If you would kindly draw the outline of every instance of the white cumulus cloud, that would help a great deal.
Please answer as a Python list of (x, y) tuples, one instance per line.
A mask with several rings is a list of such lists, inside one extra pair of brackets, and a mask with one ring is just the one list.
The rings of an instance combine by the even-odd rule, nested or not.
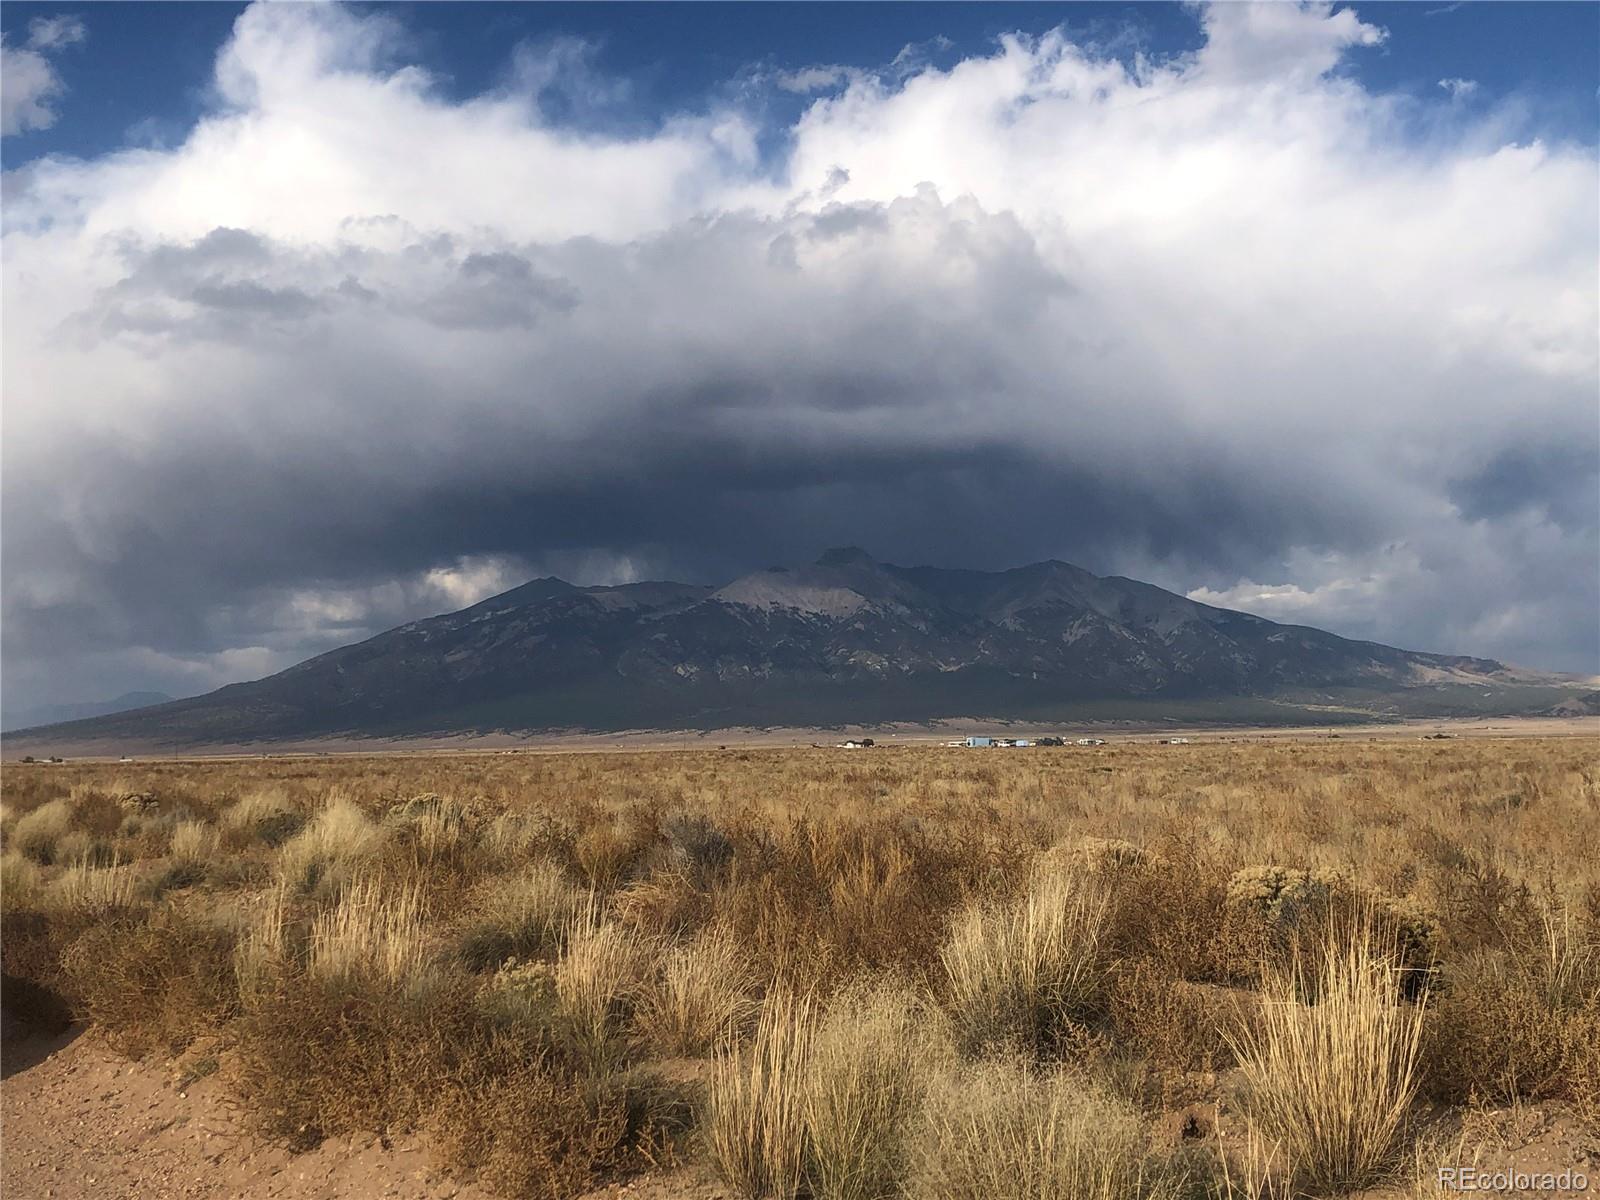
[(5, 605), (7, 675), (22, 686), (110, 695), (91, 675), (139, 651), (189, 665), (259, 646), (279, 661), (476, 595), (544, 565), (709, 578), (858, 541), (886, 559), (995, 567), (1054, 555), (1360, 637), (1592, 671), (1597, 597), (1596, 181), (1589, 149), (1506, 135), (1502, 125), (1407, 123), (1407, 101), (1365, 90), (1342, 66), (1385, 36), (1350, 7), (1222, 5), (1198, 11), (1204, 46), (1175, 60), (1117, 59), (1059, 34), (1010, 37), (943, 70), (916, 58), (833, 80), (805, 106), (776, 165), (757, 154), (760, 117), (730, 99), (624, 134), (575, 129), (546, 115), (550, 88), (602, 105), (617, 98), (573, 45), (522, 48), (504, 85), (465, 100), (446, 97), (385, 16), (364, 9), (268, 4), (247, 9), (217, 60), (218, 103), (178, 146), (32, 164), (9, 180), (3, 265)]
[(37, 18), (30, 22), (27, 43), (19, 48), (0, 42), (0, 135), (8, 136), (28, 131), (49, 128), (56, 120), (54, 104), (66, 89), (50, 59), (50, 53), (82, 41), (87, 33), (81, 18), (64, 14), (48, 18)]

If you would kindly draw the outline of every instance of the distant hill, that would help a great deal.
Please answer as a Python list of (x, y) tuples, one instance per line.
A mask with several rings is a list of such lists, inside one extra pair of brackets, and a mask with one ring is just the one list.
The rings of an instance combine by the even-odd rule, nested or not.
[(6, 712), (0, 716), (0, 730), (7, 732), (45, 725), (82, 720), (170, 702), (174, 697), (164, 693), (152, 691), (132, 691), (110, 700), (27, 707)]
[(703, 728), (915, 721), (961, 716), (1050, 721), (1158, 718), (1246, 722), (1369, 719), (1374, 715), (1466, 715), (1549, 711), (1595, 685), (1514, 669), (1493, 660), (1412, 652), (1200, 604), (1151, 585), (1048, 561), (997, 573), (888, 565), (848, 547), (827, 552), (814, 565), (758, 571), (719, 588), (667, 582), (588, 588), (542, 578), (461, 611), (416, 622), (322, 655), (265, 679), (150, 708), (30, 731), (30, 744), (56, 738), (184, 747), (311, 738), (330, 735), (385, 736), (566, 729)]

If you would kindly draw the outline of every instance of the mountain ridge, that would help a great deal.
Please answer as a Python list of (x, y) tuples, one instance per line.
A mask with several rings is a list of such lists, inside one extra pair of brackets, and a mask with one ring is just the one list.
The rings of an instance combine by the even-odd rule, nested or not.
[(1402, 650), (1200, 603), (1150, 584), (1050, 560), (996, 572), (881, 563), (857, 546), (828, 550), (810, 565), (755, 570), (719, 587), (662, 581), (583, 587), (551, 577), (536, 579), (455, 612), (415, 621), (306, 660), (275, 675), (151, 708), (18, 733), (202, 745), (341, 735), (368, 736), (569, 729), (696, 728), (932, 720), (961, 716), (1057, 719), (1112, 706), (1212, 705), (1220, 715), (1243, 704), (1277, 706), (1300, 717), (1313, 708), (1385, 715), (1544, 711), (1571, 696), (1575, 680), (1511, 668), (1493, 659)]

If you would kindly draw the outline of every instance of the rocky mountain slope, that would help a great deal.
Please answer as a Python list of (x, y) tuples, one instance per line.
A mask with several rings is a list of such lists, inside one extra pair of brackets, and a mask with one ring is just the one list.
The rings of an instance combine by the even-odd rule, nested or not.
[(173, 697), (162, 692), (137, 691), (126, 693), (110, 700), (26, 707), (0, 713), (0, 729), (5, 731), (86, 719), (171, 702)]
[(914, 721), (956, 716), (1055, 720), (1183, 714), (1190, 720), (1337, 719), (1341, 715), (1542, 712), (1583, 690), (1568, 679), (1519, 671), (1491, 660), (1412, 652), (1208, 606), (1135, 580), (1097, 575), (1051, 560), (999, 573), (887, 565), (851, 547), (829, 552), (811, 566), (762, 570), (717, 588), (667, 582), (579, 588), (554, 578), (536, 580), (464, 610), (416, 622), (325, 654), (270, 677), (157, 707), (51, 727), (49, 734), (172, 744), (236, 743), (340, 734), (383, 736), (494, 730), (672, 728)]

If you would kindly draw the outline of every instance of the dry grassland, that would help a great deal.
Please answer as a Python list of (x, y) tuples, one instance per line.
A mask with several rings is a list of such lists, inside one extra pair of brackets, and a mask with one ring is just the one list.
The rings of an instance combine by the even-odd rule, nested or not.
[(0, 819), (5, 1003), (11, 1017), (85, 1016), (130, 1054), (177, 1053), (199, 1034), (222, 1036), (231, 1082), (262, 1131), (297, 1148), (352, 1131), (420, 1131), (452, 1168), (507, 1196), (561, 1197), (686, 1158), (708, 1163), (740, 1195), (823, 1200), (1329, 1196), (1379, 1187), (1423, 1197), (1433, 1163), (1472, 1159), (1472, 1114), (1493, 1103), (1541, 1104), (1581, 1129), (1600, 1123), (1600, 756), (1592, 739), (1430, 742), (1301, 741), (1000, 750), (712, 750), (649, 754), (517, 754), (7, 766)]

